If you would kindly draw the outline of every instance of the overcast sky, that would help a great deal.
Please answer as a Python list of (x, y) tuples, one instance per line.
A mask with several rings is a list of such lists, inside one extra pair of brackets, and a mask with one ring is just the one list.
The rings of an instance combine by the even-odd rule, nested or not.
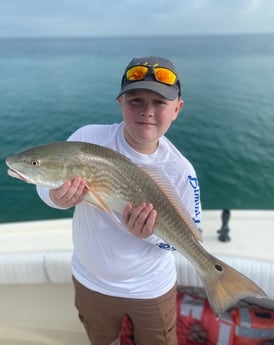
[(43, 36), (109, 36), (132, 35), (209, 34), (254, 33), (274, 32), (274, 0), (269, 0), (0, 0), (0, 37)]

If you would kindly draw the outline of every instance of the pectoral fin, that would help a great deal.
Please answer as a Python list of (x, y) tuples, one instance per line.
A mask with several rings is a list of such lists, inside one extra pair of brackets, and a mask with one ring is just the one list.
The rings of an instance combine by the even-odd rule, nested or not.
[(96, 192), (92, 191), (91, 192), (90, 189), (85, 198), (85, 201), (92, 206), (102, 211), (108, 212), (113, 218), (116, 223), (121, 224), (121, 222), (119, 218), (116, 215), (108, 206), (104, 201)]
[(85, 201), (94, 207), (100, 210), (108, 212), (111, 212), (111, 210), (101, 197), (96, 192), (89, 190), (85, 198)]

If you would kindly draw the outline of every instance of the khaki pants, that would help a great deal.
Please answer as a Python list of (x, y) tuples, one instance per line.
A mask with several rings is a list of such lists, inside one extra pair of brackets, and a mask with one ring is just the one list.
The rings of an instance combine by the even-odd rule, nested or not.
[(73, 277), (75, 289), (75, 304), (79, 313), (79, 317), (85, 328), (92, 345), (111, 345), (118, 338), (122, 320), (124, 315), (127, 314), (133, 322), (134, 338), (136, 345), (177, 345), (176, 328), (176, 285), (168, 292), (162, 296), (152, 299), (133, 299), (114, 297), (98, 293), (90, 290), (83, 286)]

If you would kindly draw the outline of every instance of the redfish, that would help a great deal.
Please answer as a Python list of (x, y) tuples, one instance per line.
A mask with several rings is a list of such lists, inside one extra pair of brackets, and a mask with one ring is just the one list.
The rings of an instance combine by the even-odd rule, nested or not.
[(83, 142), (58, 142), (35, 147), (7, 158), (6, 163), (9, 168), (8, 172), (10, 176), (18, 178), (28, 183), (45, 186), (51, 189), (59, 187), (67, 180), (80, 176), (85, 180), (88, 190), (86, 201), (93, 206), (112, 214), (117, 212), (121, 214), (128, 203), (136, 206), (143, 202), (151, 203), (157, 212), (157, 218), (154, 233), (174, 247), (189, 260), (197, 270), (203, 282), (209, 302), (215, 314), (219, 315), (236, 304), (242, 299), (249, 298), (262, 298), (267, 297), (263, 290), (252, 281), (236, 270), (209, 253), (200, 242), (200, 234), (189, 214), (166, 178), (156, 170), (138, 166), (124, 156), (108, 148)]

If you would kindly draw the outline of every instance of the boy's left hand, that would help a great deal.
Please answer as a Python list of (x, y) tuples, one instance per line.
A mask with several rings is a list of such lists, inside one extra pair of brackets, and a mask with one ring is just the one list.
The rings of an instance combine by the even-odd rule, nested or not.
[(137, 237), (141, 238), (145, 238), (151, 235), (153, 232), (156, 221), (157, 214), (156, 210), (153, 209), (153, 205), (149, 203), (142, 203), (135, 208), (129, 203), (124, 210), (123, 215), (123, 219), (125, 224), (130, 232)]

